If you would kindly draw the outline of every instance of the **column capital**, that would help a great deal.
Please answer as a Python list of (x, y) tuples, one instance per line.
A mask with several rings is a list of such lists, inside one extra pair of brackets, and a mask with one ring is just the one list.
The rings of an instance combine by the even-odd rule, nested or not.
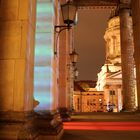
[(120, 3), (129, 4), (131, 3), (131, 0), (120, 0)]
[(131, 0), (120, 0), (119, 6), (119, 10), (126, 9), (131, 9)]
[(128, 10), (131, 9), (130, 4), (126, 3), (120, 3), (119, 6), (119, 10), (128, 9)]

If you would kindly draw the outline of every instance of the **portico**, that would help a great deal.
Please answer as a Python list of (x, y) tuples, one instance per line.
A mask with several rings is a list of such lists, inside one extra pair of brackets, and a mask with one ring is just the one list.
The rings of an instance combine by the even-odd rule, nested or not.
[[(61, 18), (60, 4), (65, 2), (65, 0), (11, 0), (0, 0), (0, 30), (1, 28), (0, 37), (1, 37), (0, 42), (0, 97), (0, 129), (1, 127), (0, 135), (0, 139), (43, 139), (50, 138), (50, 140), (56, 139), (60, 139), (63, 132), (62, 125), (59, 115), (56, 110), (61, 107), (70, 109), (70, 87), (72, 86), (71, 75), (72, 67), (69, 54), (73, 51), (72, 43), (73, 39), (73, 30), (66, 30), (59, 35), (58, 41), (56, 41), (57, 35), (54, 28), (55, 25), (62, 23)], [(138, 106), (138, 112), (140, 109), (140, 47), (140, 4), (139, 0), (126, 1), (112, 0), (73, 0), (73, 3), (81, 9), (90, 8), (105, 8), (114, 9), (118, 6), (120, 6), (121, 36), (121, 48), (122, 62), (123, 94), (125, 99), (124, 102), (125, 111), (136, 111), (135, 104), (135, 100), (133, 89), (134, 89), (133, 84), (134, 74), (133, 70), (134, 66), (132, 42), (132, 30), (129, 29), (130, 25), (129, 20), (130, 10), (132, 7), (132, 13), (134, 32), (134, 56), (136, 67), (137, 86)], [(37, 11), (36, 7), (39, 8)]]

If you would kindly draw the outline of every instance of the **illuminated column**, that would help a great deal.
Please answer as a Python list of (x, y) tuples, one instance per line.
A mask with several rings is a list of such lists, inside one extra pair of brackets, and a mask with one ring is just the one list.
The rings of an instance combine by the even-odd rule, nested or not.
[(121, 50), (122, 68), (122, 73), (123, 89), (122, 88), (123, 96), (123, 106), (124, 110), (129, 111), (135, 111), (136, 108), (135, 103), (135, 93), (134, 76), (134, 62), (133, 55), (134, 51), (133, 46), (133, 40), (132, 31), (131, 27), (132, 27), (130, 19), (130, 10), (126, 6), (128, 5), (122, 4), (120, 6), (120, 26), (121, 44)]
[[(0, 92), (1, 96), (0, 97), (2, 101), (0, 104), (0, 110), (3, 111), (11, 110), (12, 111), (31, 111), (33, 108), (33, 76), (34, 54), (34, 44), (35, 22), (35, 11), (36, 3), (32, 1), (32, 2), (28, 1), (24, 2), (20, 1), (19, 4), (17, 0), (13, 0), (13, 2), (5, 1), (1, 2), (1, 13), (0, 29), (1, 27), (0, 37), (1, 35), (0, 44), (1, 42), (0, 51), (0, 73), (1, 77), (0, 84)], [(31, 11), (32, 7), (34, 10)]]
[(21, 138), (24, 132), (26, 138), (33, 137), (28, 130), (28, 128), (26, 125), (26, 133), (24, 130), (25, 126), (28, 121), (28, 114), (32, 113), (33, 107), (33, 76), (34, 54), (34, 46), (35, 26), (36, 0), (25, 0), (27, 1), (19, 0), (14, 0), (10, 1), (7, 0), (0, 1), (0, 59), (0, 114), (0, 124), (1, 128), (0, 139), (16, 139)]
[(55, 59), (57, 59), (54, 55), (54, 28), (55, 16), (57, 16), (55, 12), (55, 11), (57, 7), (58, 1), (48, 0), (37, 0), (37, 18), (36, 23), (37, 21), (36, 28), (36, 38), (35, 51), (35, 55), (34, 76), (35, 74), (34, 83), (34, 94), (35, 98), (39, 103), (39, 105), (35, 108), (36, 116), (34, 120), (34, 126), (39, 134), (38, 139), (39, 140), (44, 140), (48, 139), (49, 140), (60, 139), (60, 138), (63, 133), (62, 122), (61, 122), (59, 114), (56, 112), (57, 104), (56, 105), (58, 99), (56, 98), (57, 94), (53, 92), (58, 91), (54, 89), (58, 87), (56, 85), (55, 87), (57, 75), (53, 75), (55, 71), (59, 70), (56, 68), (57, 62)]
[(39, 105), (34, 109), (38, 111), (43, 110), (51, 110), (52, 108), (53, 99), (52, 88), (52, 75), (53, 71), (52, 67), (53, 53), (53, 35), (54, 37), (53, 27), (54, 23), (53, 22), (54, 10), (53, 3), (46, 0), (45, 1), (41, 0), (41, 1), (38, 0), (37, 3), (37, 15), (36, 34), (35, 55), (35, 63), (34, 76), (35, 74), (34, 83), (34, 94), (35, 98), (39, 103)]
[(135, 52), (134, 53), (134, 57), (136, 65), (136, 73), (137, 87), (137, 91), (138, 105), (138, 109), (140, 112), (140, 1), (138, 0), (132, 0), (132, 15), (133, 21), (134, 37), (134, 48)]

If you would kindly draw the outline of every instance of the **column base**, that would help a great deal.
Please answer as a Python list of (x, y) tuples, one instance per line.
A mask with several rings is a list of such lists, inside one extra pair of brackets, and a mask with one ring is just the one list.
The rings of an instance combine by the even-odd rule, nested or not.
[(59, 114), (46, 111), (36, 112), (11, 112), (7, 111), (9, 112), (0, 112), (0, 139), (5, 140), (47, 140), (45, 139), (52, 140), (60, 140), (60, 139), (63, 134), (63, 127), (61, 119)]
[(139, 113), (138, 114), (140, 113), (140, 108), (138, 106), (135, 111), (135, 113)]
[(5, 140), (23, 140), (27, 139), (29, 140), (37, 138), (37, 134), (31, 122), (32, 122), (33, 114), (35, 113), (31, 112), (16, 112), (8, 111), (6, 112), (0, 112), (0, 139)]
[(136, 112), (137, 110), (137, 108), (133, 108), (129, 109), (131, 108), (128, 109), (124, 108), (120, 111), (123, 112)]
[(40, 112), (36, 112), (34, 120), (34, 127), (36, 128), (38, 135), (38, 137), (34, 140), (60, 140), (63, 134), (63, 126), (61, 118), (59, 114), (55, 112), (45, 111), (38, 111)]
[(62, 129), (58, 134), (52, 135), (47, 135), (49, 134), (45, 135), (40, 135), (34, 140), (60, 140), (64, 132)]
[(58, 112), (59, 112), (63, 122), (67, 121), (71, 121), (71, 114), (69, 110), (65, 107), (60, 107), (62, 108), (58, 108)]

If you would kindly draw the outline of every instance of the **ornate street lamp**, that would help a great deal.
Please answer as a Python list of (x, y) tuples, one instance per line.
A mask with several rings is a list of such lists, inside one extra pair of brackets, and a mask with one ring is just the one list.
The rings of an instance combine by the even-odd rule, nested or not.
[(56, 25), (55, 28), (55, 32), (58, 33), (56, 37), (56, 44), (54, 49), (54, 53), (56, 56), (57, 52), (57, 43), (59, 36), (62, 31), (68, 29), (68, 30), (73, 26), (71, 25), (75, 25), (77, 22), (77, 6), (75, 5), (69, 0), (68, 2), (62, 5), (61, 6), (62, 15), (63, 19), (64, 25)]
[(71, 3), (70, 2), (69, 0), (66, 4), (62, 5), (61, 6), (62, 14), (65, 25), (66, 23), (68, 27), (69, 26), (72, 24), (75, 24), (77, 19), (77, 7)]
[(77, 23), (77, 6), (72, 3), (73, 2), (68, 1), (68, 2), (62, 5), (61, 4), (61, 9), (62, 13), (63, 21), (65, 24), (66, 25), (56, 25), (55, 27), (55, 31), (59, 33), (60, 32), (63, 30), (68, 29), (70, 29), (72, 26), (73, 25)]

